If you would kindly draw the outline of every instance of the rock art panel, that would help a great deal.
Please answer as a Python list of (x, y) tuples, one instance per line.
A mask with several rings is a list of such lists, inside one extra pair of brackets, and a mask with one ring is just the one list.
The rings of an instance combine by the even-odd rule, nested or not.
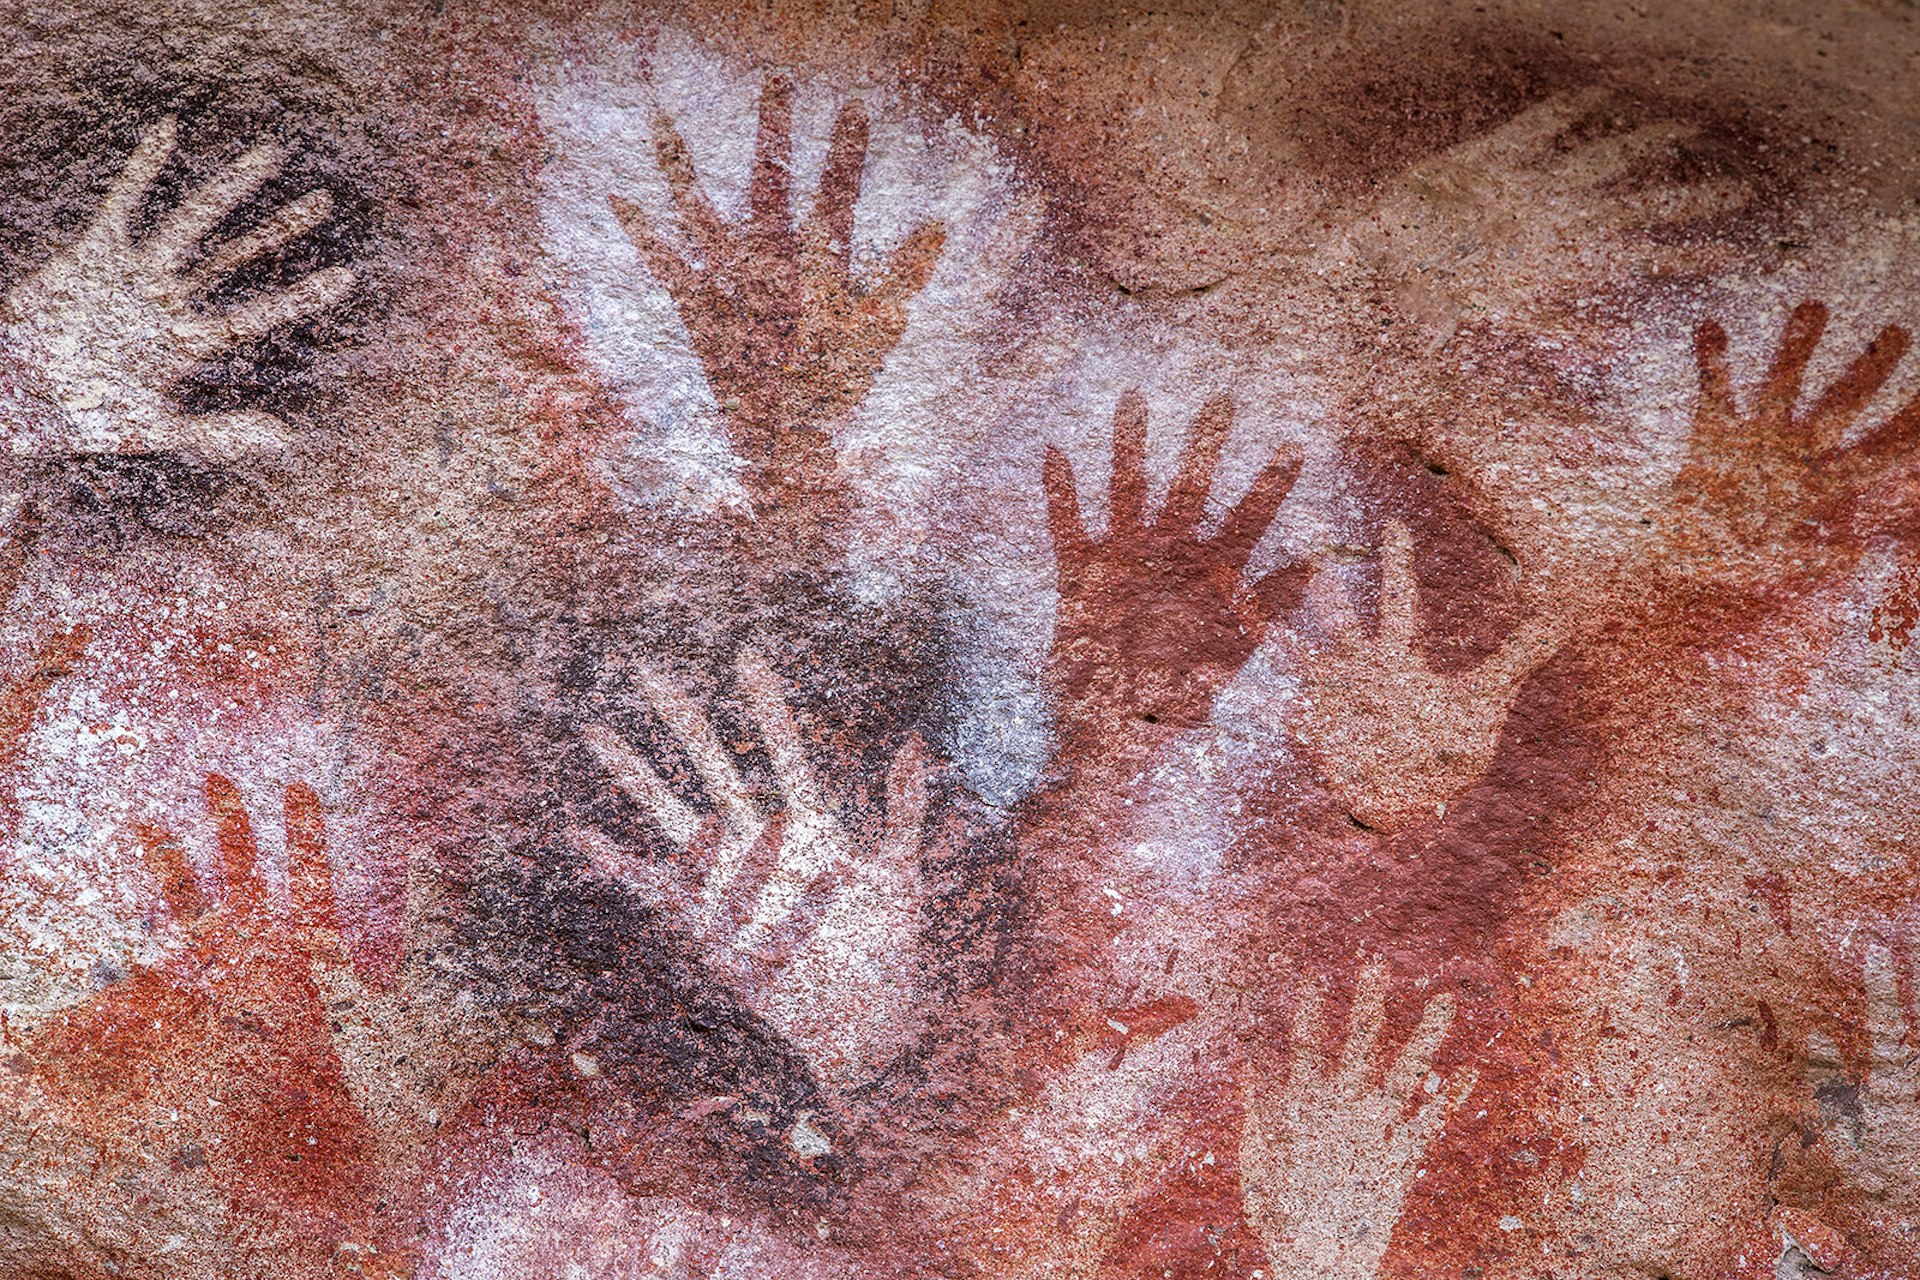
[(1920, 822), (1915, 621), (1920, 615), (1920, 226), (1920, 19), (1908, 4), (1395, 5), (1325, 0), (1191, 6), (269, 4), (170, 0), (10, 8), (0, 209), (0, 1277), (698, 1278), (1903, 1277), (1920, 1273)]

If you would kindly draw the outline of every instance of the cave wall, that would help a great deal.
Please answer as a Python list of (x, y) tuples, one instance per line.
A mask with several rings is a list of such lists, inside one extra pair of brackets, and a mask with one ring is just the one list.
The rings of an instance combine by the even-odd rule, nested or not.
[(1900, 1277), (1920, 1274), (1920, 990), (1916, 990), (1920, 398), (1920, 14), (1911, 3), (1370, 3), (646, 5), (117, 2), (7, 5), (0, 112), (0, 1275), (26, 1277), (1522, 1277)]

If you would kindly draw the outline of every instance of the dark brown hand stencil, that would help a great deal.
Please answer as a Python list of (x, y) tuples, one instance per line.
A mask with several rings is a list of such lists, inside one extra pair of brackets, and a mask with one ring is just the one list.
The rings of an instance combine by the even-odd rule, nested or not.
[(1709, 320), (1695, 335), (1700, 387), (1688, 460), (1674, 483), (1680, 520), (1671, 540), (1674, 549), (1720, 575), (1766, 579), (1822, 566), (1828, 553), (1857, 545), (1857, 534), (1850, 526), (1854, 507), (1882, 477), (1906, 463), (1920, 436), (1920, 397), (1915, 397), (1855, 440), (1844, 438), (1891, 376), (1911, 343), (1905, 329), (1888, 325), (1829, 387), (1803, 408), (1803, 376), (1829, 319), (1826, 306), (1806, 301), (1792, 312), (1772, 364), (1744, 412), (1739, 407), (1727, 361), (1728, 337), (1722, 326)]
[(773, 501), (833, 487), (833, 456), (825, 425), (862, 399), (905, 330), (907, 302), (927, 284), (945, 242), (944, 227), (937, 223), (920, 226), (895, 251), (877, 281), (862, 281), (853, 273), (852, 228), (868, 144), (868, 119), (859, 103), (845, 105), (836, 122), (813, 210), (796, 229), (790, 187), (792, 86), (776, 77), (764, 86), (746, 224), (731, 224), (721, 218), (702, 190), (684, 141), (664, 115), (655, 124), (658, 160), (678, 213), (685, 254), (665, 241), (642, 208), (618, 194), (609, 203), (646, 265), (672, 295), (725, 418), (733, 450), (750, 466), (758, 501)]
[(1211, 538), (1199, 534), (1217, 462), (1231, 426), (1234, 405), (1222, 396), (1202, 407), (1159, 516), (1147, 522), (1145, 455), (1148, 409), (1141, 395), (1129, 391), (1116, 408), (1108, 525), (1104, 536), (1092, 538), (1083, 525), (1072, 467), (1063, 452), (1049, 446), (1042, 471), (1059, 574), (1059, 607), (1051, 662), (1065, 740), (1125, 734), (1136, 720), (1182, 728), (1205, 721), (1215, 697), (1257, 647), (1272, 620), (1296, 604), (1307, 577), (1305, 566), (1290, 566), (1249, 584), (1243, 575), (1251, 554), (1293, 486), (1301, 461), (1291, 449), (1275, 454)]

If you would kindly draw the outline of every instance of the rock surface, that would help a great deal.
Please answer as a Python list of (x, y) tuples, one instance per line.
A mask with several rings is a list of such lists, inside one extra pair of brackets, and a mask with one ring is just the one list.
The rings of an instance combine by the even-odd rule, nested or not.
[(8, 6), (0, 104), (0, 537), (0, 1277), (1337, 1277), (1902, 1277), (1920, 1274), (1920, 655), (1920, 355), (1920, 16), (1909, 1), (1671, 3), (839, 4), (57, 2)]

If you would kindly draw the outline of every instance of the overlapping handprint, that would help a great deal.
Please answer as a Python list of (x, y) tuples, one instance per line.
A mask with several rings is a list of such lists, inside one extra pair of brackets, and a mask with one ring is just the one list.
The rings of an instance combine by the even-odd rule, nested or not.
[(1472, 669), (1458, 673), (1434, 671), (1422, 650), (1411, 533), (1402, 521), (1389, 520), (1382, 531), (1379, 619), (1369, 632), (1330, 573), (1316, 579), (1316, 601), (1333, 638), (1318, 647), (1290, 632), (1287, 645), (1302, 686), (1292, 734), (1349, 813), (1368, 826), (1391, 831), (1443, 811), (1446, 802), (1485, 773), (1504, 723), (1524, 680), (1555, 652), (1563, 636), (1557, 621), (1538, 616), (1522, 626), (1493, 654)]
[(599, 840), (600, 867), (648, 896), (674, 926), (687, 933), (712, 971), (799, 1048), (829, 1080), (845, 1084), (862, 1079), (902, 1046), (913, 1022), (930, 766), (917, 735), (899, 749), (888, 768), (884, 808), (872, 814), (848, 813), (834, 803), (816, 776), (782, 679), (750, 649), (737, 662), (738, 687), (772, 765), (781, 805), (770, 810), (756, 798), (706, 711), (656, 670), (641, 670), (637, 684), (646, 704), (677, 737), (716, 812), (706, 818), (681, 798), (647, 758), (605, 724), (589, 727), (583, 737), (621, 790), (643, 807), (678, 852), (671, 863), (653, 863)]
[(53, 1069), (44, 1080), (64, 1121), (117, 1159), (161, 1133), (175, 1146), (176, 1167), (205, 1168), (225, 1194), (272, 1211), (308, 1234), (323, 1224), (329, 1252), (372, 1259), (372, 1275), (403, 1260), (380, 1253), (371, 1214), (379, 1181), (379, 1141), (348, 1089), (334, 1045), (323, 990), (353, 980), (342, 942), (320, 801), (311, 789), (295, 783), (283, 793), (288, 870), (286, 896), (277, 901), (265, 878), (257, 840), (236, 784), (217, 773), (206, 779), (204, 800), (216, 830), (218, 877), (197, 876), (174, 834), (147, 824), (137, 829), (144, 856), (184, 944), (162, 963), (134, 972), (33, 1038), (31, 1055)]
[(35, 429), (9, 423), (9, 445), (15, 453), (183, 453), (222, 462), (289, 443), (287, 424), (260, 410), (189, 415), (172, 397), (175, 386), (198, 366), (343, 301), (356, 284), (350, 268), (330, 267), (223, 307), (208, 304), (206, 295), (248, 264), (324, 224), (332, 214), (332, 197), (323, 189), (307, 192), (240, 235), (209, 246), (205, 239), (280, 171), (289, 155), (277, 140), (257, 144), (188, 195), (148, 234), (135, 238), (142, 205), (175, 152), (179, 124), (169, 115), (149, 129), (111, 186), (89, 228), (10, 291), (5, 306), (5, 338), (15, 348), (14, 359), (44, 381), (45, 394), (59, 410), (58, 426)]
[(1700, 136), (1698, 127), (1669, 119), (1632, 123), (1604, 89), (1557, 94), (1521, 112), (1506, 124), (1423, 161), (1401, 175), (1367, 217), (1354, 223), (1339, 250), (1355, 249), (1391, 283), (1403, 314), (1427, 327), (1432, 345), (1440, 345), (1468, 318), (1537, 323), (1571, 283), (1568, 266), (1579, 263), (1588, 278), (1628, 269), (1636, 276), (1696, 273), (1715, 265), (1712, 241), (1672, 234), (1744, 208), (1755, 194), (1740, 177), (1675, 178), (1673, 160)]
[(672, 246), (640, 204), (614, 193), (609, 202), (648, 269), (673, 297), (724, 417), (733, 450), (745, 462), (758, 501), (775, 504), (830, 492), (838, 485), (828, 425), (866, 395), (885, 360), (905, 332), (907, 302), (928, 283), (946, 238), (939, 223), (921, 225), (898, 247), (876, 279), (865, 279), (854, 270), (853, 223), (868, 143), (868, 120), (860, 103), (847, 103), (837, 118), (812, 212), (796, 227), (790, 176), (793, 88), (787, 80), (772, 76), (764, 85), (746, 224), (735, 227), (720, 216), (702, 190), (688, 150), (670, 119), (660, 115), (654, 126), (659, 167), (673, 197), (683, 249)]
[[(583, 834), (597, 871), (620, 881), (701, 965), (843, 1092), (873, 1081), (919, 1031), (926, 863), (945, 835), (930, 818), (938, 775), (918, 737), (892, 748), (873, 802), (826, 785), (817, 746), (780, 675), (750, 650), (725, 678), (741, 711), (687, 693), (660, 668), (635, 666), (633, 713), (666, 731), (663, 753), (601, 723), (581, 735), (601, 767), (664, 835), (665, 857)], [(139, 837), (173, 925), (169, 958), (119, 981), (32, 1045), (75, 1116), (124, 1105), (146, 1119), (212, 1089), (223, 1106), (182, 1144), (241, 1200), (330, 1221), (336, 1236), (364, 1235), (380, 1146), (347, 1077), (327, 993), (351, 984), (315, 793), (285, 790), (289, 872), (284, 896), (271, 889), (238, 787), (218, 775), (206, 781), (220, 869), (200, 876), (173, 835), (144, 827)], [(608, 200), (644, 265), (673, 298), (760, 507), (802, 505), (844, 485), (828, 430), (869, 393), (943, 254), (944, 229), (921, 225), (872, 273), (859, 267), (852, 233), (869, 138), (858, 103), (839, 111), (812, 209), (794, 208), (791, 84), (773, 76), (762, 93), (745, 222), (723, 219), (705, 193), (679, 130), (663, 117), (653, 131), (675, 225), (617, 193)], [(36, 366), (66, 422), (50, 434), (13, 433), (18, 450), (188, 452), (219, 460), (286, 444), (287, 426), (262, 413), (186, 414), (170, 393), (197, 365), (345, 300), (354, 275), (337, 267), (234, 305), (212, 305), (222, 281), (331, 217), (327, 193), (309, 192), (223, 244), (206, 242), (265, 187), (286, 159), (272, 142), (249, 151), (141, 232), (144, 204), (176, 148), (170, 119), (141, 141), (88, 230), (7, 297), (7, 338)], [(1294, 450), (1277, 450), (1209, 535), (1208, 505), (1235, 408), (1221, 396), (1198, 411), (1162, 507), (1149, 511), (1146, 400), (1129, 392), (1115, 409), (1106, 528), (1090, 530), (1066, 453), (1049, 448), (1041, 471), (1060, 597), (1049, 670), (1065, 760), (1077, 764), (1133, 739), (1204, 725), (1220, 692), (1309, 590), (1312, 564), (1251, 571), (1301, 467)], [(1530, 323), (1562, 280), (1551, 264), (1594, 252), (1588, 241), (1632, 242), (1631, 271), (1690, 270), (1701, 258), (1671, 233), (1741, 208), (1753, 195), (1739, 180), (1663, 181), (1688, 127), (1614, 118), (1602, 93), (1559, 96), (1403, 175), (1354, 241), (1441, 337), (1476, 312)], [(1669, 566), (1747, 584), (1826, 571), (1859, 541), (1854, 517), (1920, 437), (1920, 398), (1856, 432), (1909, 346), (1905, 331), (1889, 326), (1830, 388), (1802, 404), (1802, 385), (1827, 317), (1810, 303), (1795, 312), (1771, 368), (1751, 396), (1735, 393), (1724, 330), (1705, 325), (1697, 340), (1701, 396), (1665, 542)], [(1389, 972), (1364, 965), (1338, 1060), (1324, 1048), (1320, 988), (1303, 986), (1293, 1016), (1291, 1070), (1277, 1082), (1247, 1077), (1241, 1151), (1246, 1216), (1280, 1271), (1376, 1277), (1420, 1163), (1475, 1082), (1470, 1069), (1445, 1084), (1432, 1071), (1455, 1017), (1451, 995), (1428, 1000), (1406, 1045), (1380, 1052)], [(1411, 530), (1390, 518), (1381, 534), (1379, 618), (1362, 622), (1329, 573), (1320, 575), (1324, 643), (1282, 633), (1301, 695), (1291, 733), (1351, 815), (1393, 832), (1441, 810), (1485, 772), (1523, 684), (1559, 649), (1568, 625), (1536, 617), (1473, 669), (1437, 670), (1424, 645)], [(1888, 958), (1868, 964), (1878, 1032), (1846, 1161), (1883, 1182), (1920, 1159), (1895, 1119), (1920, 1088)], [(78, 629), (48, 638), (0, 693), (0, 773), (17, 759), (49, 688), (78, 662), (87, 639)], [(1044, 870), (1112, 853), (1096, 809), (1040, 791), (1020, 852)], [(1139, 1064), (1146, 1041), (1200, 1006), (1171, 1000), (1089, 1004), (1117, 1048), (1076, 1068), (1090, 1081)], [(1056, 893), (1065, 979), (1098, 990), (1123, 964), (1067, 878), (1034, 879)], [(657, 1266), (712, 1269), (735, 1247), (727, 1221), (678, 1226), (662, 1217)], [(1255, 879), (1279, 861), (1192, 873), (1212, 911), (1228, 873)], [(1019, 1068), (1043, 1078), (1066, 1052), (1053, 1045)], [(1039, 1260), (1049, 1228), (1038, 1214), (1024, 1248)], [(797, 1125), (802, 1156), (827, 1138)], [(665, 758), (686, 758), (693, 778), (674, 778)], [(772, 786), (751, 782), (764, 753)], [(1071, 1248), (1100, 1253), (1090, 1229)], [(95, 1133), (121, 1141), (110, 1115)]]

